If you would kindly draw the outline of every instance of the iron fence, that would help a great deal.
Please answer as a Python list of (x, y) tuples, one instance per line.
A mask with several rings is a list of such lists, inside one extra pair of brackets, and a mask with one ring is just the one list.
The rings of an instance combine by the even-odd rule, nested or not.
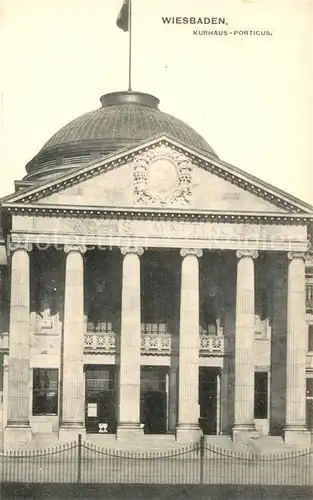
[(205, 443), (203, 439), (198, 443), (165, 451), (155, 452), (137, 452), (106, 448), (84, 441), (80, 435), (77, 441), (45, 450), (5, 451), (0, 453), (1, 481), (5, 483), (96, 483), (159, 484), (212, 484), (313, 486), (313, 448), (274, 454), (261, 454), (223, 449), (221, 447)]

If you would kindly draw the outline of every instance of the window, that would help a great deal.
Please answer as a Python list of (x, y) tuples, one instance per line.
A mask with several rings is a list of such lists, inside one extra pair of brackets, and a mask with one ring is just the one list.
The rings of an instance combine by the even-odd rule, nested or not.
[(149, 262), (145, 261), (142, 268), (141, 291), (141, 334), (164, 334), (168, 333), (168, 319), (170, 315), (172, 297), (168, 289), (169, 277), (168, 269), (163, 261), (155, 253)]
[(313, 313), (313, 267), (306, 268), (306, 311), (309, 315)]
[(33, 415), (37, 415), (58, 414), (58, 369), (51, 369), (33, 368)]
[(3, 390), (3, 381), (4, 369), (3, 371), (4, 356), (1, 352), (0, 355), (0, 391), (2, 394)]
[(268, 296), (268, 290), (263, 287), (261, 275), (258, 279), (260, 283), (256, 288), (255, 299), (255, 327), (254, 334), (256, 339), (263, 339), (267, 337), (267, 326), (269, 313), (268, 308), (269, 297)]
[(212, 301), (211, 301), (201, 303), (200, 314), (200, 334), (216, 336), (217, 334), (217, 320), (215, 312), (215, 308)]
[(313, 352), (313, 324), (309, 324), (311, 325), (308, 325), (308, 351), (309, 351)]
[(94, 296), (91, 301), (88, 313), (87, 326), (87, 332), (106, 333), (113, 333), (113, 313), (114, 315), (113, 307), (105, 303), (105, 298), (102, 293)]
[(0, 404), (4, 403), (3, 402), (3, 378), (4, 372), (3, 367), (4, 359), (4, 355), (0, 353)]
[(268, 372), (255, 372), (255, 388), (254, 395), (255, 393), (254, 402), (254, 418), (259, 419), (266, 419), (268, 416)]
[(306, 389), (307, 413), (307, 425), (309, 430), (313, 432), (313, 378), (307, 378), (306, 385)]
[(168, 332), (167, 327), (167, 323), (142, 323), (141, 326), (141, 333), (144, 334), (167, 334)]
[(108, 368), (104, 366), (91, 365), (93, 366), (88, 366), (86, 378), (86, 390), (89, 394), (90, 392), (97, 394), (107, 391), (114, 391), (114, 375), (112, 367)]

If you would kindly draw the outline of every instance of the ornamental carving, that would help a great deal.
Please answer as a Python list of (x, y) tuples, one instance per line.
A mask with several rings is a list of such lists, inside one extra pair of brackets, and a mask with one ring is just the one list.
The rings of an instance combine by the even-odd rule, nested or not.
[(171, 344), (172, 344), (171, 340), (172, 338), (170, 334), (151, 333), (153, 334), (141, 334), (141, 354), (150, 355), (167, 355), (171, 354)]
[(212, 355), (217, 354), (219, 355), (224, 354), (224, 339), (223, 337), (211, 336), (201, 335), (200, 338), (200, 356), (208, 356)]
[(288, 254), (287, 255), (289, 260), (298, 259), (300, 259), (304, 261), (306, 257), (304, 252), (288, 252)]
[(112, 333), (96, 334), (91, 334), (93, 335), (88, 334), (84, 336), (84, 353), (93, 353), (95, 352), (100, 353), (112, 354), (116, 352), (117, 346), (117, 337), (115, 333), (111, 332)]
[(142, 256), (144, 252), (144, 249), (141, 247), (128, 246), (126, 247), (121, 247), (121, 252), (123, 256), (126, 256), (128, 254), (135, 254), (139, 256)]
[(133, 193), (134, 203), (139, 204), (174, 205), (184, 205), (190, 203), (192, 195), (192, 164), (187, 156), (164, 145), (158, 147), (144, 152), (133, 159)]
[(53, 323), (52, 318), (56, 313), (57, 291), (56, 281), (52, 278), (47, 278), (47, 282), (40, 282), (40, 310), (39, 314), (40, 320), (40, 329), (43, 330), (50, 329), (53, 327)]
[(31, 243), (25, 242), (10, 242), (9, 247), (10, 251), (13, 252), (17, 251), (18, 250), (24, 250), (28, 252), (31, 252), (33, 247)]
[(258, 258), (258, 251), (254, 250), (237, 250), (236, 253), (236, 255), (238, 259), (245, 258), (250, 258), (254, 259)]
[(87, 251), (87, 247), (85, 245), (81, 244), (68, 244), (64, 245), (64, 251), (65, 253), (76, 252), (83, 254)]
[(180, 254), (183, 258), (190, 255), (195, 256), (199, 258), (203, 256), (203, 250), (201, 249), (188, 248), (184, 248), (180, 250)]

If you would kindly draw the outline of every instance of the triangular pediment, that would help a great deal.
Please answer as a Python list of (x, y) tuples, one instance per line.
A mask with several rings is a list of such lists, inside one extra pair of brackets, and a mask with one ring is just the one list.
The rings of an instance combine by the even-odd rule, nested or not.
[(161, 136), (154, 139), (86, 165), (52, 180), (43, 182), (35, 187), (30, 187), (7, 197), (1, 200), (4, 206), (20, 204), (41, 206), (86, 207), (87, 211), (91, 207), (151, 209), (194, 211), (261, 213), (284, 214), (293, 213), (312, 214), (313, 210), (311, 206), (228, 164), (211, 155), (192, 150), (165, 136)]

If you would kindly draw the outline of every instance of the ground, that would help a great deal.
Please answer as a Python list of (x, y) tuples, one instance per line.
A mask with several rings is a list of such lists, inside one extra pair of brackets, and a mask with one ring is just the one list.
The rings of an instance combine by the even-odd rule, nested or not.
[(34, 500), (40, 499), (51, 500), (76, 499), (78, 500), (98, 498), (112, 500), (118, 500), (122, 499), (129, 500), (201, 500), (313, 500), (313, 487), (294, 487), (274, 486), (270, 487), (260, 486), (256, 487), (252, 486), (220, 485), (207, 485), (201, 486), (177, 485), (173, 486), (161, 485), (65, 485), (6, 484), (2, 484), (0, 499), (10, 499), (21, 500), (27, 498)]

